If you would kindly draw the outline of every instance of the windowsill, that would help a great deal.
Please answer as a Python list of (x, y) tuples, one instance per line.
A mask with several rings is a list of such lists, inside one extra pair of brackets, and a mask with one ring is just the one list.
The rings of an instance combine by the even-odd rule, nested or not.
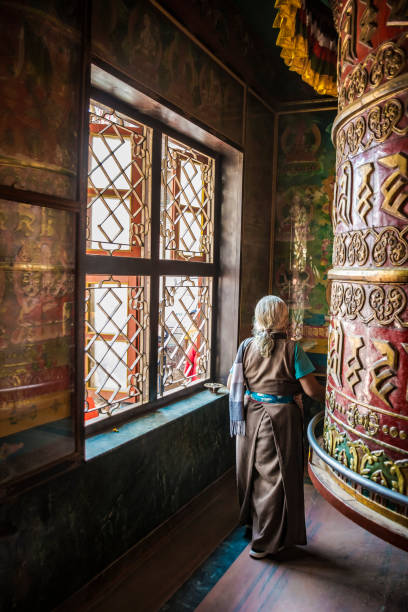
[(129, 442), (145, 435), (151, 431), (166, 425), (194, 411), (218, 401), (228, 394), (227, 392), (220, 392), (216, 394), (206, 391), (200, 391), (195, 394), (171, 403), (152, 412), (138, 417), (134, 420), (118, 426), (117, 431), (113, 431), (114, 423), (111, 431), (100, 433), (88, 438), (85, 443), (85, 460), (87, 461), (114, 450), (119, 447)]

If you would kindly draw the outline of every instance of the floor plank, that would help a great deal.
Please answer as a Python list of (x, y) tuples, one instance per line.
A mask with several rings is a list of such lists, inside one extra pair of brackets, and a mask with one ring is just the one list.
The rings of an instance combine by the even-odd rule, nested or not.
[(297, 547), (281, 553), (274, 558), (255, 560), (248, 557), (249, 545), (197, 608), (197, 612), (219, 611), (226, 612), (271, 612), (345, 612), (401, 612), (407, 610), (406, 592), (408, 571), (408, 554), (383, 541), (360, 527), (339, 513), (320, 496), (311, 485), (305, 485), (308, 547)]

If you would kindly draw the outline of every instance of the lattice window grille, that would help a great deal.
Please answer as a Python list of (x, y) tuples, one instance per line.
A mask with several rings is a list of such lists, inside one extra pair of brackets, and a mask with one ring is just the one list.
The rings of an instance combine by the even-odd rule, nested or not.
[(209, 376), (210, 368), (210, 351), (212, 279), (204, 277), (161, 277), (161, 293), (159, 309), (159, 356), (158, 379), (158, 395), (162, 396), (169, 392), (184, 388)]
[(140, 257), (148, 256), (148, 241), (151, 219), (150, 189), (151, 177), (151, 152), (152, 130), (143, 124), (125, 119), (120, 113), (93, 101), (90, 107), (90, 128), (88, 190), (87, 242), (88, 252), (107, 255), (123, 254)]
[(146, 282), (142, 284), (130, 283), (128, 280), (141, 281), (142, 277), (125, 277), (115, 278), (111, 277), (101, 278), (97, 283), (88, 279), (85, 300), (86, 310), (85, 377), (86, 391), (85, 412), (97, 411), (101, 414), (111, 414), (119, 409), (140, 405), (148, 401), (148, 334), (149, 312)]
[(214, 188), (215, 160), (196, 151), (164, 135), (163, 140), (162, 175), (161, 232), (161, 257), (165, 259), (180, 259), (213, 262), (213, 251), (214, 229), (213, 223), (214, 213)]

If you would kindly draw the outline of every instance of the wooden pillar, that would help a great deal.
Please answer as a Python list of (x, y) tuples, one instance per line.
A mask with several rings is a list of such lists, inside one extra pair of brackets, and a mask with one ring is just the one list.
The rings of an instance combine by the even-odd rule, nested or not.
[(408, 2), (377, 0), (337, 0), (334, 13), (339, 36), (338, 59), (339, 108), (332, 134), (337, 153), (337, 179), (332, 214), (334, 233), (333, 267), (329, 274), (331, 281), (331, 321), (329, 337), (328, 372), (324, 437), (326, 450), (334, 457), (355, 471), (391, 489), (408, 495), (408, 114)]

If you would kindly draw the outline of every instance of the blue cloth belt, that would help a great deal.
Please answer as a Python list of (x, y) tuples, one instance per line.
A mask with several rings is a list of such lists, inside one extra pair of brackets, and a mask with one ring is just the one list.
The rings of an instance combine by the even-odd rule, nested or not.
[(256, 401), (263, 403), (277, 403), (284, 404), (293, 402), (293, 396), (279, 396), (268, 394), (259, 393), (253, 392), (246, 390), (246, 394)]

